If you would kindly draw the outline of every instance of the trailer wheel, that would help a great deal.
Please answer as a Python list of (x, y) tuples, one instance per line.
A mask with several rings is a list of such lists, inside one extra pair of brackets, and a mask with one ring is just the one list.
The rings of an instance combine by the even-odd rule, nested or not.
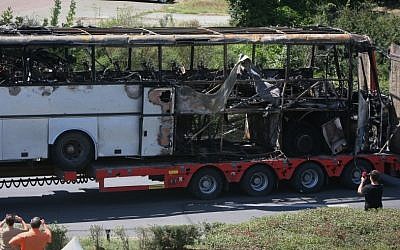
[(344, 169), (340, 177), (340, 180), (342, 184), (346, 187), (350, 189), (354, 189), (360, 184), (361, 180), (361, 176), (363, 171), (370, 172), (373, 168), (373, 167), (369, 161), (362, 159), (354, 159), (354, 160), (347, 164)]
[(52, 148), (52, 157), (55, 163), (60, 169), (65, 170), (69, 170), (80, 171), (84, 170), (87, 166), (94, 158), (94, 147), (89, 137), (85, 133), (74, 131), (70, 131), (72, 132), (67, 132), (58, 137)]
[(221, 194), (223, 186), (223, 179), (220, 174), (217, 170), (208, 168), (199, 170), (197, 173), (195, 173), (191, 180), (189, 188), (192, 194), (196, 197), (200, 199), (206, 200), (213, 199), (217, 197)]
[(258, 165), (248, 169), (242, 178), (240, 185), (243, 191), (247, 194), (251, 196), (262, 196), (271, 193), (274, 187), (276, 182), (276, 178), (272, 170), (266, 166)]
[(325, 179), (325, 175), (323, 171), (319, 165), (313, 162), (306, 162), (301, 165), (296, 171), (293, 176), (291, 181), (292, 185), (298, 192), (305, 193), (309, 193), (316, 192), (320, 190), (324, 184)]

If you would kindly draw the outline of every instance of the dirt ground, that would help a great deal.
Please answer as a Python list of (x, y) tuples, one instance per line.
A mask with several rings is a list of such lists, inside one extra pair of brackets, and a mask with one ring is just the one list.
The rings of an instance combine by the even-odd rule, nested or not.
[[(77, 5), (76, 14), (76, 18), (108, 18), (116, 16), (118, 9), (130, 9), (134, 15), (149, 11), (155, 11), (164, 7), (164, 5), (153, 1), (119, 1), (107, 0), (109, 1), (101, 0), (76, 0)], [(0, 11), (5, 10), (9, 5), (13, 10), (15, 16), (24, 16), (35, 17), (40, 20), (46, 17), (49, 18), (51, 11), (54, 5), (54, 0), (0, 0)], [(60, 21), (65, 20), (65, 17), (69, 9), (70, 0), (61, 0), (62, 4), (62, 11)]]
[[(128, 11), (132, 15), (139, 15), (143, 14), (140, 19), (143, 24), (153, 26), (158, 26), (160, 21), (166, 14), (161, 11), (167, 5), (156, 2), (158, 0), (127, 0), (123, 1), (109, 0), (75, 0), (77, 4), (76, 13), (76, 21), (84, 25), (98, 25), (99, 21), (117, 16), (120, 10)], [(54, 6), (54, 0), (0, 0), (0, 12), (4, 10), (8, 7), (12, 8), (14, 16), (20, 16), (33, 18), (41, 22), (45, 18), (50, 18), (52, 9)], [(177, 22), (190, 22), (196, 20), (201, 26), (225, 26), (229, 24), (229, 16), (219, 15), (202, 15), (180, 14), (172, 14), (173, 19)], [(62, 6), (61, 15), (59, 19), (61, 23), (65, 22), (66, 16), (69, 9), (70, 0), (61, 0)], [(184, 1), (182, 0), (176, 0), (175, 2)]]

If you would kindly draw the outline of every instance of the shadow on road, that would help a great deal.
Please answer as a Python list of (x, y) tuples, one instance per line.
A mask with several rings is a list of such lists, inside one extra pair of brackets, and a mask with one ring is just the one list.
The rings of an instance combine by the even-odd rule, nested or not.
[[(17, 197), (1, 198), (0, 202), (3, 214), (12, 212), (20, 215), (27, 219), (36, 216), (43, 217), (49, 222), (67, 223), (134, 219), (153, 218), (192, 214), (197, 214), (228, 211), (259, 210), (274, 212), (283, 211), (293, 211), (330, 205), (359, 203), (363, 201), (363, 197), (358, 196), (354, 190), (340, 189), (331, 184), (321, 192), (314, 194), (298, 194), (285, 187), (280, 188), (270, 195), (263, 197), (249, 197), (241, 194), (237, 187), (233, 187), (231, 191), (224, 194), (221, 198), (210, 201), (204, 201), (196, 200), (184, 190), (157, 190), (113, 193), (100, 193), (95, 189), (86, 189), (85, 192), (71, 193), (62, 190), (54, 191), (54, 194), (37, 197)], [(385, 185), (384, 198), (384, 204), (389, 201), (400, 200), (400, 193), (397, 186), (389, 183)]]

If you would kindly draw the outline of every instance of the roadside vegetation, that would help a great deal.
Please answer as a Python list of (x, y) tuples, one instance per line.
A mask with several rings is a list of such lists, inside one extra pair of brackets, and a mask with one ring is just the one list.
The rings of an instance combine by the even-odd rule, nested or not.
[(319, 209), (307, 210), (297, 213), (292, 213), (266, 217), (255, 219), (249, 222), (236, 225), (226, 225), (212, 230), (206, 236), (198, 248), (213, 249), (371, 249), (394, 249), (400, 246), (400, 210), (396, 209), (386, 209), (374, 211), (364, 211), (359, 209), (345, 208), (321, 208)]
[[(90, 236), (80, 238), (81, 246), (86, 250), (102, 249), (106, 250), (159, 249), (370, 249), (397, 249), (400, 244), (400, 209), (385, 209), (369, 211), (351, 208), (317, 208), (298, 212), (258, 218), (245, 223), (238, 224), (206, 223), (195, 225), (163, 226), (155, 226), (137, 229), (135, 237), (129, 236), (122, 226), (109, 231), (109, 239), (103, 227), (94, 225), (90, 229)], [(53, 225), (54, 232), (53, 241), (55, 245), (49, 246), (46, 250), (61, 249), (59, 247), (66, 244), (65, 236), (67, 232), (65, 228)]]
[(193, 14), (214, 14), (227, 15), (229, 6), (227, 0), (187, 0), (185, 1), (181, 1), (169, 6), (164, 9), (164, 12), (170, 13)]

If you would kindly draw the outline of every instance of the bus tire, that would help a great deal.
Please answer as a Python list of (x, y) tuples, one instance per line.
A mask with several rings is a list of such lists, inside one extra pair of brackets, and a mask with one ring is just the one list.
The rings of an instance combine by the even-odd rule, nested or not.
[(313, 162), (308, 162), (301, 164), (295, 172), (291, 180), (291, 183), (295, 190), (301, 193), (309, 193), (318, 192), (323, 186), (325, 182), (325, 175), (323, 171), (319, 165)]
[(240, 186), (245, 193), (251, 196), (262, 196), (267, 195), (272, 192), (275, 186), (276, 180), (275, 174), (273, 172), (268, 166), (261, 165), (257, 165), (252, 167), (246, 171), (242, 178), (240, 182)]
[(341, 184), (347, 188), (352, 189), (353, 189), (357, 188), (361, 181), (361, 176), (363, 171), (370, 172), (373, 168), (372, 164), (368, 161), (364, 159), (354, 159), (354, 160), (348, 163), (343, 170), (341, 174), (340, 179)]
[(84, 133), (75, 131), (70, 131), (72, 132), (67, 132), (59, 136), (55, 142), (52, 148), (52, 158), (57, 167), (63, 170), (83, 171), (87, 167), (90, 162), (94, 160), (94, 147), (92, 142), (90, 138)]
[(189, 188), (190, 188), (190, 191), (196, 198), (204, 200), (208, 200), (216, 198), (221, 194), (223, 187), (223, 179), (221, 175), (217, 170), (210, 168), (200, 169), (197, 173), (195, 173), (191, 180)]
[(321, 147), (320, 138), (317, 133), (317, 129), (311, 125), (307, 123), (301, 122), (295, 122), (287, 127), (287, 135), (283, 137), (284, 147), (284, 152), (289, 156), (293, 156), (316, 155), (321, 152)]

